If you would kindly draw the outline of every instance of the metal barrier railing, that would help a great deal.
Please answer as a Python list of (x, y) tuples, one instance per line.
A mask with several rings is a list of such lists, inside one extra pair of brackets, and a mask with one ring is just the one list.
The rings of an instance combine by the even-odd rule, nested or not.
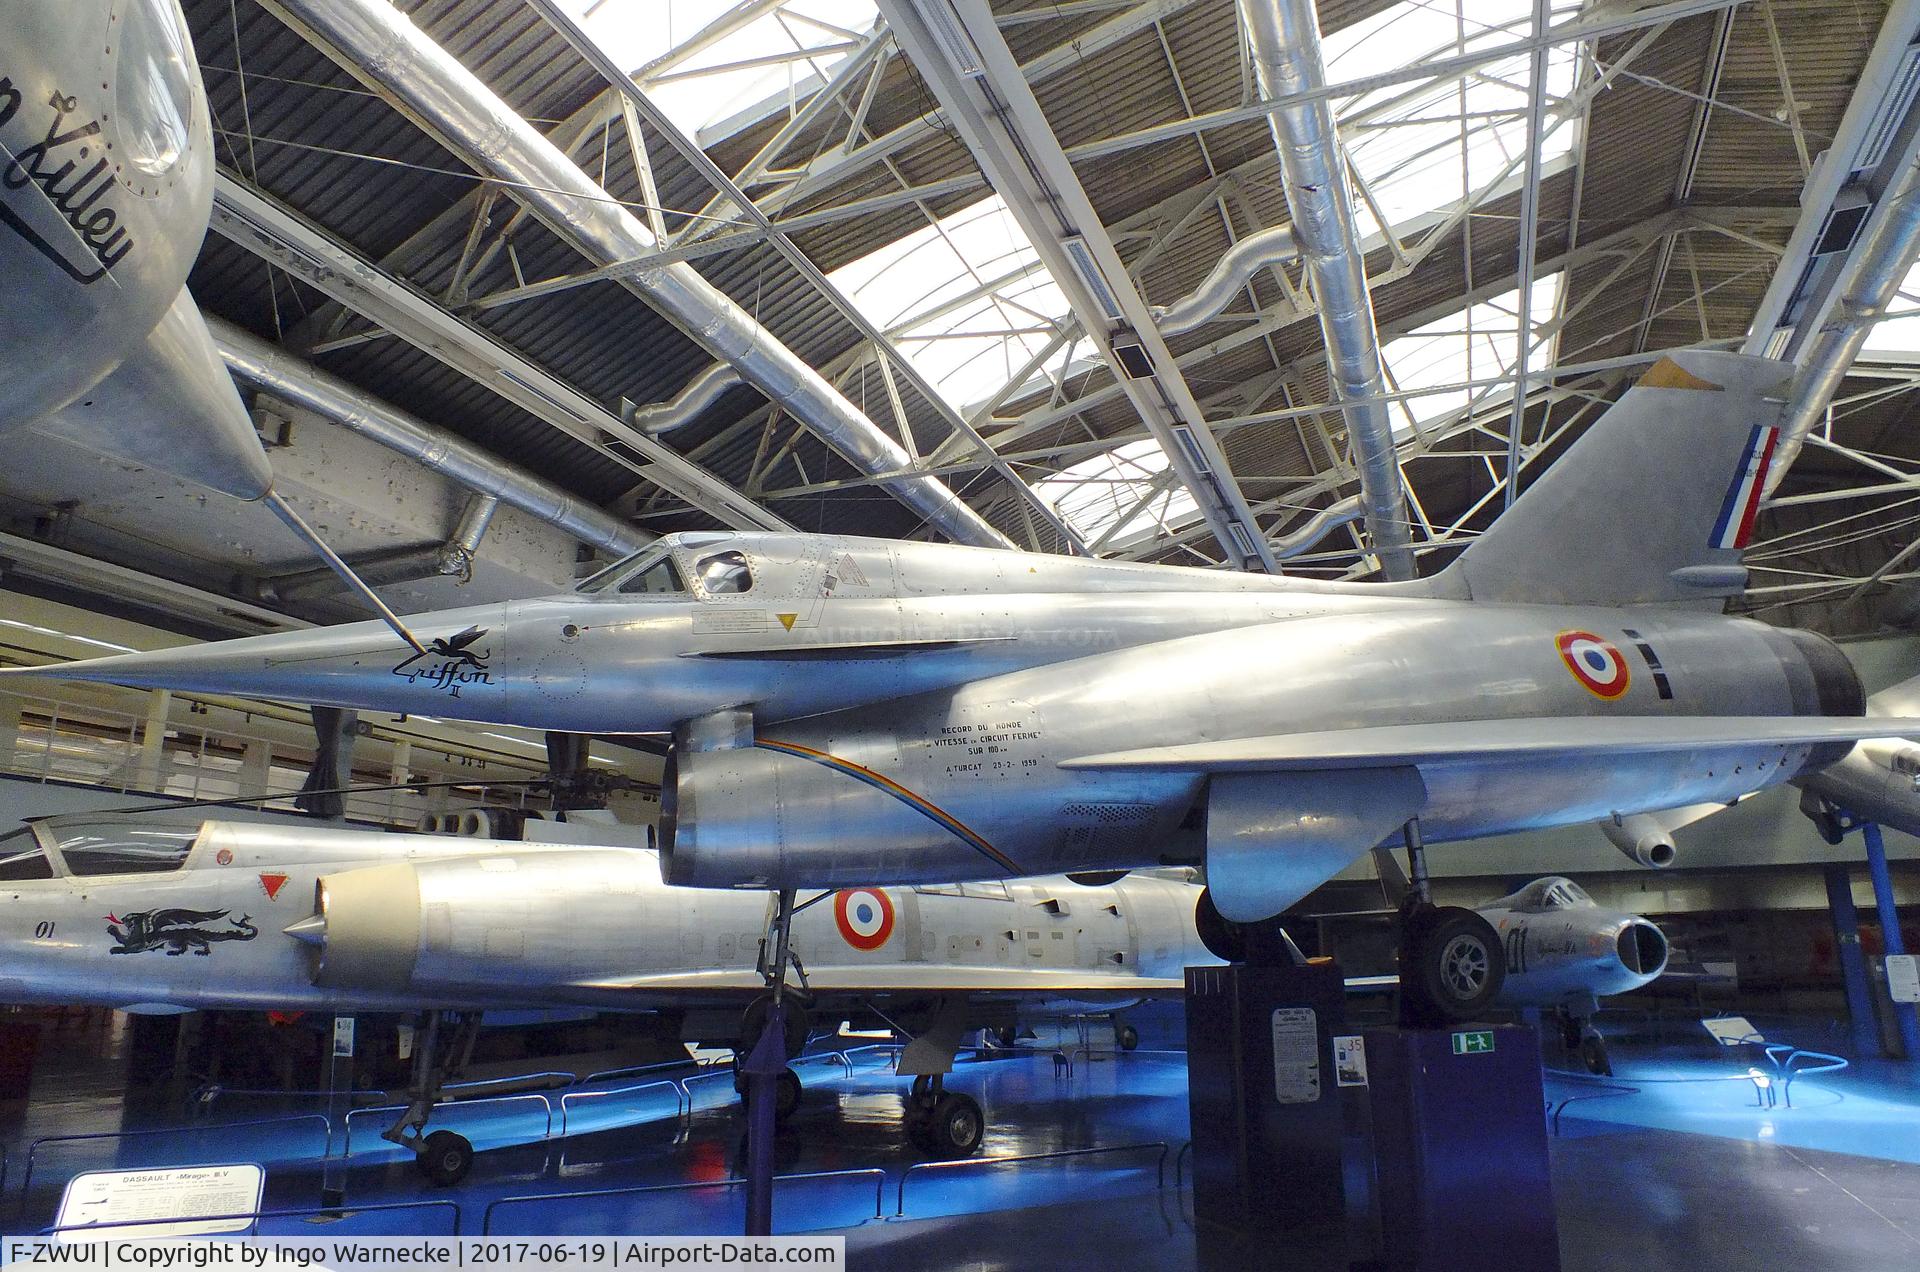
[(167, 1135), (204, 1134), (215, 1131), (226, 1132), (252, 1127), (298, 1123), (319, 1122), (323, 1130), (323, 1157), (330, 1157), (333, 1138), (333, 1124), (322, 1114), (291, 1114), (285, 1116), (236, 1122), (141, 1130), (43, 1136), (30, 1143), (20, 1185), (20, 1205), (24, 1209), (41, 1148), (49, 1145), (147, 1138)]
[[(473, 1109), (483, 1105), (498, 1105), (513, 1102), (537, 1101), (544, 1107), (546, 1124), (539, 1138), (543, 1141), (553, 1138), (554, 1128), (554, 1108), (552, 1100), (545, 1094), (536, 1091), (492, 1097), (481, 1097), (436, 1107), (434, 1111), (439, 1114), (455, 1109)], [(362, 1115), (387, 1114), (397, 1117), (409, 1107), (404, 1104), (391, 1104), (366, 1108), (349, 1110), (344, 1117), (343, 1159), (351, 1159), (354, 1118)]]
[(691, 1115), (691, 1099), (681, 1082), (667, 1079), (602, 1090), (578, 1090), (563, 1093), (560, 1100), (561, 1133), (563, 1137), (574, 1132), (570, 1121), (571, 1101), (588, 1102), (625, 1096), (630, 1097), (644, 1091), (666, 1088), (674, 1093), (676, 1119)]
[[(1641, 1088), (1623, 1083), (1609, 1082), (1591, 1078), (1586, 1084), (1604, 1088), (1586, 1093), (1567, 1097), (1552, 1105), (1548, 1115), (1550, 1133), (1559, 1136), (1562, 1113), (1572, 1104), (1630, 1094), (1641, 1094)], [(1583, 1075), (1563, 1074), (1558, 1076), (1573, 1079), (1579, 1078)]]
[[(720, 1180), (522, 1195), (497, 1198), (488, 1203), (483, 1213), (481, 1235), (491, 1235), (495, 1211), (504, 1206), (560, 1202), (576, 1202), (607, 1197), (661, 1195), (702, 1190), (735, 1190), (746, 1186), (748, 1181), (742, 1178), (730, 1178)], [(882, 1168), (852, 1169), (777, 1175), (773, 1177), (775, 1184), (828, 1179), (871, 1178), (874, 1182), (874, 1218), (881, 1218), (886, 1174)]]
[(71, 1232), (89, 1232), (185, 1223), (212, 1223), (250, 1220), (250, 1231), (244, 1232), (201, 1234), (213, 1238), (258, 1234), (258, 1226), (261, 1220), (289, 1218), (325, 1218), (331, 1222), (345, 1216), (399, 1211), (446, 1210), (452, 1215), (449, 1236), (462, 1236), (463, 1212), (458, 1203), (448, 1199), (428, 1200), (285, 1209), (260, 1210), (219, 1214), (198, 1214), (158, 1218), (152, 1217), (81, 1224), (53, 1225), (40, 1229), (36, 1235), (48, 1236)]
[(905, 1215), (905, 1198), (908, 1185), (915, 1177), (938, 1172), (942, 1173), (972, 1168), (978, 1169), (1041, 1161), (1061, 1160), (1091, 1156), (1157, 1150), (1155, 1165), (1156, 1187), (1165, 1188), (1165, 1168), (1170, 1146), (1162, 1140), (1132, 1144), (1090, 1147), (1045, 1153), (932, 1161), (912, 1164), (901, 1173), (896, 1199), (896, 1217)]
[(1193, 1141), (1188, 1141), (1181, 1146), (1175, 1156), (1175, 1186), (1176, 1190), (1183, 1187), (1185, 1182), (1184, 1176), (1185, 1164), (1188, 1158), (1192, 1157)]

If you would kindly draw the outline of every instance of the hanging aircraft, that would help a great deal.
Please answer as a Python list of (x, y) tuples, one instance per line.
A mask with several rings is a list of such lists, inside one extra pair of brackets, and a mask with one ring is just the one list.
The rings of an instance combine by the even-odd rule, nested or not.
[[(1912, 737), (1878, 736), (1863, 739), (1839, 762), (1800, 780), (1802, 809), (1827, 841), (1836, 845), (1842, 841), (1850, 819), (1870, 821), (1913, 835), (1920, 835), (1920, 743)], [(1912, 678), (1869, 697), (1867, 716), (1891, 721), (1920, 715), (1920, 677)]]
[[(750, 1045), (764, 1007), (770, 894), (669, 888), (654, 851), (215, 820), (179, 822), (147, 815), (99, 814), (46, 818), (0, 838), (0, 1002), (99, 1005), (140, 1014), (194, 1009), (428, 1013), (416, 1051), (409, 1107), (384, 1136), (410, 1150), (431, 1178), (448, 1183), (466, 1173), (473, 1149), (462, 1136), (425, 1127), (444, 1086), (458, 1072), (484, 1009), (566, 1007), (680, 1012), (687, 1039), (718, 1047)], [(913, 1078), (906, 1129), (919, 1147), (943, 1155), (972, 1153), (986, 1129), (979, 1104), (942, 1084), (964, 1034), (1031, 1014), (1121, 1010), (1147, 996), (1179, 994), (1186, 965), (1213, 963), (1193, 927), (1198, 887), (1181, 879), (1140, 875), (1093, 887), (1058, 878), (897, 888), (861, 887), (820, 894), (794, 918), (791, 935), (793, 991), (806, 1010), (788, 1017), (790, 1057), (807, 1041), (808, 1020), (875, 1019), (916, 1030), (896, 1070)], [(800, 1081), (788, 1067), (776, 1091), (783, 1115), (800, 1101)]]
[[(1692, 349), (1664, 356), (1446, 570), (1412, 583), (1346, 583), (827, 535), (689, 533), (670, 536), (559, 597), (416, 616), (417, 651), (372, 622), (43, 668), (57, 677), (529, 725), (551, 731), (671, 734), (659, 840), (668, 881), (705, 887), (791, 890), (1205, 863), (1208, 908), (1237, 923), (1274, 917), (1374, 845), (1404, 837), (1422, 898), (1424, 844), (1720, 803), (1833, 765), (1862, 737), (1920, 729), (1920, 721), (1866, 722), (1860, 679), (1828, 639), (1715, 613), (1745, 582), (1741, 565), (1780, 432), (1787, 363)], [(1406, 929), (1402, 966), (1431, 968), (1469, 946), (1484, 974), (1429, 1004), (1441, 1017), (1470, 1018), (1498, 991), (1499, 936), (1469, 909), (1421, 907)]]
[(6, 279), (6, 301), (0, 308), (0, 433), (28, 427), (252, 501), (266, 495), (273, 481), (268, 460), (185, 283), (208, 226), (214, 173), (210, 110), (178, 0), (12, 0), (0, 8), (0, 275)]

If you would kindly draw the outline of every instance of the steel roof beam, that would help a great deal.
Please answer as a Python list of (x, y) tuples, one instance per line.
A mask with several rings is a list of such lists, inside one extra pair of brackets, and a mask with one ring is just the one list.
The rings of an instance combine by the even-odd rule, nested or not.
[(1148, 307), (1138, 291), (983, 0), (879, 0), (895, 36), (1070, 303), (1080, 325), (1115, 376), (1229, 556), (1240, 568), (1277, 569), (1274, 557)]
[[(344, 67), (536, 214), (562, 240), (601, 264), (649, 254), (659, 244), (646, 226), (457, 60), (386, 0), (262, 0), (264, 5)], [(869, 471), (899, 468), (906, 453), (813, 368), (692, 267), (683, 263), (640, 273), (622, 282), (717, 357), (737, 364), (746, 378), (856, 467)], [(1013, 545), (938, 479), (913, 477), (889, 483), (885, 489), (942, 533), (960, 542), (1005, 548)]]
[[(614, 413), (480, 327), (387, 274), (322, 229), (223, 170), (217, 175), (210, 229), (320, 291), (563, 432), (729, 526), (740, 529), (788, 529), (792, 527), (709, 472), (627, 425)], [(609, 448), (613, 440), (639, 455), (637, 460)]]

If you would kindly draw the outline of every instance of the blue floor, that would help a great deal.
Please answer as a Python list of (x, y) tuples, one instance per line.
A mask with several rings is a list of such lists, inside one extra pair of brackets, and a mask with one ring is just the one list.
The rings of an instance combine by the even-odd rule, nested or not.
[[(481, 1150), (470, 1178), (452, 1191), (426, 1185), (403, 1153), (377, 1138), (388, 1117), (368, 1109), (351, 1116), (351, 1138), (318, 1114), (320, 1100), (222, 1098), (204, 1124), (183, 1124), (179, 1098), (123, 1099), (111, 1038), (70, 1039), (48, 1055), (32, 1102), (0, 1109), (0, 1140), (7, 1152), (0, 1227), (19, 1234), (49, 1223), (64, 1181), (79, 1170), (220, 1161), (258, 1161), (268, 1168), (267, 1208), (313, 1210), (326, 1186), (345, 1189), (341, 1211), (268, 1220), (261, 1230), (408, 1233), (732, 1233), (741, 1230), (745, 1198), (735, 1180), (743, 1125), (727, 1074), (676, 1071), (693, 1107), (654, 1073), (619, 1077), (540, 1097), (479, 1102), (436, 1114), (435, 1123), (470, 1135)], [(1183, 1149), (1189, 1137), (1183, 1052), (1080, 1053), (1072, 1036), (1038, 1040), (1006, 1056), (964, 1059), (948, 1084), (979, 1099), (990, 1123), (983, 1159), (1100, 1149), (1042, 1161), (924, 1166), (901, 1136), (902, 1086), (882, 1049), (800, 1064), (807, 1092), (800, 1111), (779, 1136), (778, 1231), (846, 1231), (856, 1267), (1334, 1268), (1344, 1261), (1301, 1248), (1250, 1252), (1195, 1231)], [(1792, 1107), (1757, 1108), (1748, 1069), (1766, 1063), (1747, 1049), (1717, 1049), (1695, 1025), (1615, 1026), (1613, 1082), (1549, 1074), (1557, 1207), (1567, 1268), (1920, 1268), (1920, 1080), (1904, 1066), (1870, 1060), (1796, 1083)], [(1792, 1022), (1766, 1022), (1771, 1037), (1825, 1046), (1827, 1031)], [(1054, 1063), (1056, 1043), (1073, 1053), (1070, 1074)]]

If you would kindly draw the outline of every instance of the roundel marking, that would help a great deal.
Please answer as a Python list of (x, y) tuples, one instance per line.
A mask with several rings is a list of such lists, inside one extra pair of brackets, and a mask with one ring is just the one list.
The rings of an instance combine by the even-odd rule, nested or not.
[(1610, 642), (1592, 632), (1574, 629), (1560, 632), (1556, 638), (1556, 645), (1563, 661), (1574, 678), (1591, 693), (1605, 700), (1617, 699), (1625, 693), (1631, 682), (1630, 668), (1620, 650)]
[(839, 891), (835, 898), (835, 918), (841, 936), (853, 948), (864, 951), (876, 950), (885, 944), (893, 931), (895, 915), (891, 900), (883, 890), (864, 888)]

